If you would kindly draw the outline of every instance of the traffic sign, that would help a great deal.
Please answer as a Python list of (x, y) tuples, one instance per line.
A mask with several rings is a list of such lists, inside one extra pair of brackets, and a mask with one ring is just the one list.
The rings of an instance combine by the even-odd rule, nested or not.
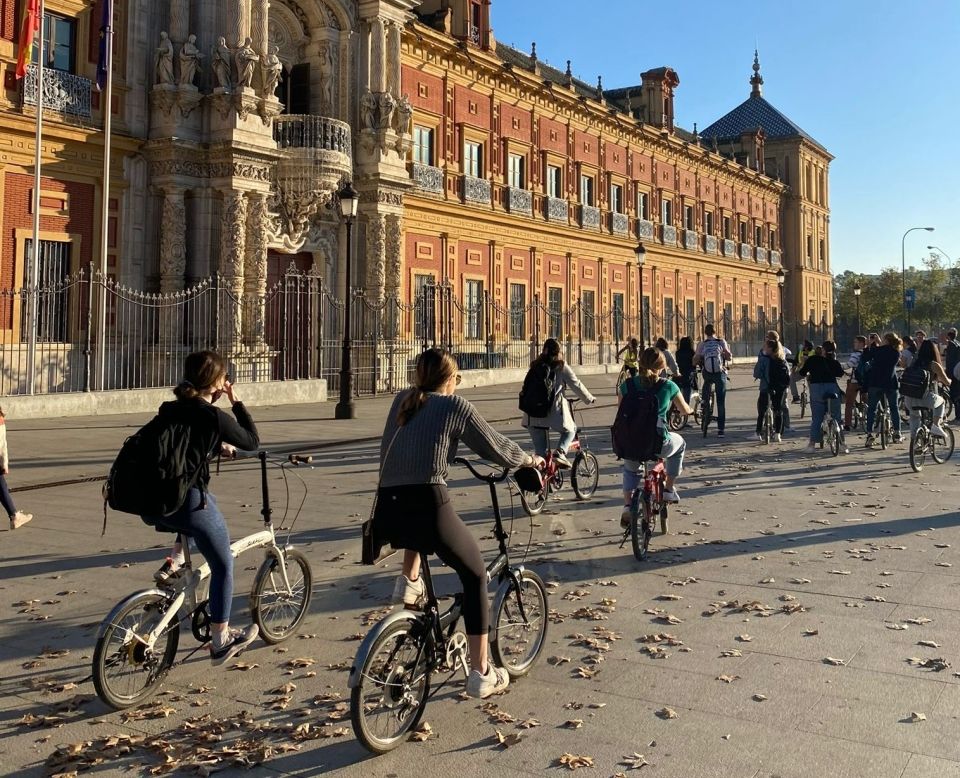
[(905, 306), (908, 311), (912, 311), (914, 309), (916, 300), (916, 292), (915, 288), (910, 288), (905, 291), (904, 300)]

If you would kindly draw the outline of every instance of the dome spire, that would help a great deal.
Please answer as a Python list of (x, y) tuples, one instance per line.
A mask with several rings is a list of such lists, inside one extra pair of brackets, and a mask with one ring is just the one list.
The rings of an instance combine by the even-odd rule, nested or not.
[(755, 48), (753, 67), (752, 65), (753, 75), (750, 80), (751, 88), (751, 97), (762, 97), (762, 86), (764, 81), (760, 73), (760, 65), (759, 61), (758, 50)]

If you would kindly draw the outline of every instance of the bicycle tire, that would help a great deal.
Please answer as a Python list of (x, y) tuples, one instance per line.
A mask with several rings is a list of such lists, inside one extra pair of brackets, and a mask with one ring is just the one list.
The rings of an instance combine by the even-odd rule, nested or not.
[(915, 434), (911, 437), (909, 447), (909, 460), (912, 470), (917, 473), (921, 472), (923, 468), (928, 444), (928, 434), (925, 427), (920, 427)]
[(693, 415), (695, 423), (699, 426), (702, 421), (702, 408), (700, 399), (698, 398), (693, 406)]
[(803, 419), (808, 405), (808, 395), (805, 389), (800, 396), (800, 418)]
[[(512, 578), (507, 578), (501, 585), (496, 597), (491, 623), (493, 631), (489, 644), (493, 661), (508, 672), (512, 680), (526, 675), (536, 662), (546, 644), (549, 606), (547, 589), (541, 578), (534, 571), (523, 569), (520, 576), (522, 591), (518, 598), (516, 585)], [(517, 634), (516, 645), (511, 645), (508, 641), (512, 634)], [(523, 606), (521, 615), (520, 602)]]
[[(278, 644), (296, 633), (308, 612), (312, 594), (312, 571), (306, 556), (296, 549), (288, 548), (283, 553), (287, 569), (287, 578), (291, 590), (289, 594), (284, 590), (283, 577), (279, 572), (279, 560), (272, 555), (265, 559), (255, 578), (251, 594), (251, 611), (252, 619), (259, 629), (260, 635), (267, 644)], [(275, 602), (269, 603), (270, 597), (277, 597)], [(299, 568), (299, 577), (295, 572)]]
[(946, 426), (942, 421), (941, 426), (945, 434), (945, 438), (941, 439), (933, 436), (930, 439), (930, 450), (932, 459), (939, 464), (943, 464), (951, 458), (954, 452), (955, 444), (955, 438), (953, 428)]
[[(171, 603), (169, 595), (153, 590), (146, 590), (132, 595), (118, 605), (105, 620), (95, 646), (92, 663), (92, 677), (97, 695), (107, 705), (117, 710), (123, 710), (142, 703), (157, 692), (174, 662), (179, 644), (180, 624), (175, 617), (155, 644), (154, 649), (148, 651), (143, 644), (135, 644), (126, 633), (135, 632), (147, 633), (151, 632), (150, 619), (159, 620)], [(117, 668), (129, 679), (127, 672), (146, 673), (137, 689), (128, 684), (126, 690), (120, 690), (120, 678), (114, 679), (108, 671)], [(112, 651), (115, 636), (120, 638), (120, 644)]]
[(841, 437), (841, 433), (838, 422), (835, 419), (830, 421), (828, 439), (831, 454), (835, 457), (839, 456), (840, 451)]
[(954, 404), (949, 394), (949, 391), (945, 391), (941, 387), (940, 394), (944, 401), (943, 410), (943, 418), (947, 419), (953, 414)]
[(636, 559), (642, 563), (648, 556), (650, 540), (652, 535), (652, 519), (650, 501), (645, 498), (641, 498), (636, 509), (631, 511), (632, 516), (631, 529), (631, 537), (633, 552)]
[(595, 455), (589, 451), (582, 451), (575, 457), (571, 473), (571, 485), (578, 499), (585, 500), (592, 496), (596, 490), (599, 480), (599, 464)]
[(772, 420), (769, 411), (764, 414), (761, 430), (761, 439), (764, 444), (769, 444), (772, 439)]
[(664, 502), (660, 504), (659, 512), (661, 533), (661, 534), (666, 535), (669, 530), (669, 523), (668, 504)]
[(708, 431), (712, 413), (712, 397), (708, 396), (702, 405), (700, 424), (703, 437), (706, 437)]
[(898, 399), (898, 412), (902, 422), (909, 423), (910, 421), (910, 411), (906, 406), (905, 397), (901, 394)]
[(542, 489), (538, 492), (525, 492), (521, 490), (519, 493), (520, 497), (521, 505), (526, 513), (531, 517), (539, 514), (543, 509), (548, 499), (549, 493), (549, 483), (545, 481)]
[(890, 438), (890, 424), (888, 415), (885, 414), (881, 419), (880, 424), (880, 437), (881, 449), (886, 450), (888, 446)]
[[(408, 619), (390, 624), (371, 646), (359, 670), (359, 680), (352, 690), (350, 704), (351, 724), (358, 741), (370, 752), (380, 754), (389, 752), (405, 741), (408, 733), (416, 728), (424, 712), (429, 692), (432, 672), (428, 660), (431, 648), (429, 640), (417, 634), (417, 620)], [(397, 724), (389, 735), (374, 734), (369, 720), (380, 706), (386, 711), (385, 720)], [(397, 654), (406, 647), (412, 650), (406, 664), (397, 661)], [(389, 652), (378, 666), (377, 658), (384, 649)], [(414, 685), (413, 697), (409, 697), (408, 686)]]
[(682, 430), (687, 420), (688, 416), (675, 408), (672, 406), (668, 414), (668, 426), (670, 430), (677, 432)]

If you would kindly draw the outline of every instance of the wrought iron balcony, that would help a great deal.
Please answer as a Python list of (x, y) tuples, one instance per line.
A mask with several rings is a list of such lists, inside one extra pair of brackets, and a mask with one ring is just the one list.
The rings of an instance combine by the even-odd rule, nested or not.
[(684, 247), (689, 250), (696, 250), (699, 248), (698, 241), (698, 234), (695, 230), (685, 229), (684, 232)]
[(770, 250), (770, 263), (773, 265), (781, 265), (781, 253), (777, 250)]
[(676, 245), (677, 241), (677, 229), (671, 225), (662, 225), (662, 240), (665, 245)]
[(768, 257), (767, 250), (762, 247), (756, 247), (756, 261), (766, 263)]
[(652, 221), (641, 219), (637, 221), (637, 237), (640, 239), (654, 240), (655, 235), (654, 225)]
[(734, 241), (730, 239), (723, 239), (723, 252), (724, 256), (729, 257), (736, 256), (737, 252), (736, 245)]
[(481, 37), (480, 28), (471, 24), (469, 27), (469, 38), (472, 43), (479, 46), (481, 43)]
[(555, 222), (566, 222), (569, 218), (569, 204), (567, 200), (560, 198), (547, 196), (546, 201), (546, 217), (548, 221)]
[(507, 187), (507, 207), (510, 213), (520, 213), (526, 215), (532, 215), (533, 197), (530, 191), (516, 187)]
[(412, 178), (419, 189), (436, 193), (442, 193), (444, 190), (444, 177), (443, 170), (437, 167), (418, 163), (412, 163)]
[(273, 132), (274, 138), (280, 149), (300, 149), (307, 148), (328, 151), (351, 156), (351, 132), (349, 124), (326, 116), (285, 114), (274, 118)]
[(601, 224), (600, 211), (597, 207), (586, 205), (579, 205), (579, 211), (580, 227), (587, 228), (599, 229)]
[[(60, 112), (61, 114), (86, 119), (92, 118), (91, 96), (93, 83), (88, 79), (55, 69), (45, 68), (43, 72), (43, 110)], [(23, 80), (22, 105), (36, 105), (38, 101), (38, 69), (36, 65), (30, 64)]]
[(462, 194), (464, 201), (487, 204), (491, 203), (491, 185), (489, 180), (475, 177), (463, 174), (461, 177), (462, 181)]
[(750, 260), (754, 258), (753, 251), (753, 247), (746, 243), (741, 243), (740, 248), (740, 258), (744, 260)]
[(611, 231), (614, 235), (625, 236), (629, 233), (629, 218), (626, 214), (614, 212), (611, 212), (610, 217), (610, 227)]
[(704, 241), (704, 247), (706, 252), (714, 254), (717, 252), (718, 244), (718, 240), (715, 236), (711, 235), (706, 235)]

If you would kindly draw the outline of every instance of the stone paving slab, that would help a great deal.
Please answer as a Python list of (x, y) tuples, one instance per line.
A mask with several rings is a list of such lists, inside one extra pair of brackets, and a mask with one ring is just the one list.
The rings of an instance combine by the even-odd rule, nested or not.
[[(231, 767), (223, 774), (264, 775), (544, 775), (564, 752), (592, 756), (598, 777), (626, 769), (624, 755), (644, 753), (650, 774), (665, 776), (960, 776), (955, 734), (960, 710), (960, 596), (960, 533), (956, 508), (960, 494), (955, 462), (911, 474), (904, 446), (868, 452), (854, 435), (851, 454), (837, 459), (800, 452), (806, 435), (794, 435), (778, 447), (761, 447), (752, 437), (754, 393), (744, 375), (729, 396), (728, 436), (723, 441), (688, 429), (688, 468), (680, 483), (683, 503), (671, 513), (670, 534), (655, 537), (649, 562), (641, 566), (619, 542), (620, 484), (605, 428), (614, 413), (608, 398), (583, 415), (604, 472), (595, 498), (578, 503), (567, 489), (531, 522), (517, 511), (512, 542), (530, 565), (552, 584), (550, 605), (556, 612), (540, 664), (494, 703), (519, 719), (537, 718), (541, 726), (519, 731), (515, 722), (494, 724), (476, 701), (459, 700), (457, 683), (432, 699), (425, 714), (438, 736), (371, 760), (336, 707), (346, 694), (346, 672), (368, 619), (388, 608), (399, 554), (370, 569), (357, 565), (359, 525), (368, 514), (384, 415), (392, 398), (362, 400), (355, 422), (333, 422), (331, 405), (256, 409), (266, 447), (315, 453), (313, 468), (298, 468), (290, 479), (290, 522), (306, 490), (306, 499), (291, 536), (312, 561), (314, 599), (300, 636), (276, 648), (257, 643), (240, 661), (253, 669), (211, 669), (202, 651), (173, 670), (158, 700), (170, 715), (130, 721), (90, 697), (89, 666), (98, 622), (125, 593), (147, 586), (169, 540), (132, 518), (111, 513), (104, 538), (98, 482), (20, 491), (15, 497), (38, 518), (17, 533), (0, 532), (0, 763), (5, 774), (44, 775), (44, 762), (57, 746), (123, 733), (150, 738), (184, 738), (181, 728), (197, 715), (238, 722), (245, 710), (259, 726), (274, 727), (273, 750), (252, 772)], [(12, 485), (41, 484), (104, 472), (121, 441), (144, 417), (11, 422)], [(260, 527), (258, 475), (254, 461), (225, 464), (212, 487), (236, 537)], [(454, 468), (449, 491), (487, 556), (493, 551), (487, 491)], [(526, 446), (526, 434), (517, 424), (515, 386), (466, 391), (497, 427)], [(247, 596), (260, 556), (253, 552), (236, 563), (234, 621), (249, 619)], [(140, 749), (95, 770), (98, 775), (142, 774), (159, 760), (155, 751)], [(620, 635), (601, 659), (569, 637), (598, 626)], [(654, 658), (638, 638), (666, 631), (684, 644), (664, 647), (666, 658)], [(278, 519), (287, 503), (285, 481), (272, 470), (270, 484)], [(601, 622), (572, 615), (580, 607), (594, 608), (605, 598), (616, 600)], [(908, 657), (943, 657), (952, 666), (937, 673), (907, 663)], [(323, 735), (298, 743), (281, 733), (304, 722)], [(491, 739), (495, 729), (523, 734), (522, 742), (504, 750)], [(437, 565), (438, 589), (454, 592), (456, 576)], [(281, 711), (272, 692), (289, 682), (297, 686)], [(26, 726), (23, 717), (65, 716), (54, 726)], [(736, 608), (756, 601), (776, 612), (766, 617)], [(677, 615), (681, 623), (662, 624), (654, 608)], [(288, 669), (291, 657), (315, 660), (309, 668)], [(609, 378), (589, 377), (586, 384), (601, 393)], [(666, 721), (655, 714), (668, 706), (680, 716)], [(577, 677), (578, 666), (599, 670), (592, 678)], [(196, 645), (183, 634), (180, 659)], [(789, 615), (778, 610), (794, 603), (804, 609)], [(827, 656), (845, 661), (842, 667), (823, 663)], [(905, 722), (915, 710), (928, 718)], [(578, 730), (563, 724), (581, 718)]]

